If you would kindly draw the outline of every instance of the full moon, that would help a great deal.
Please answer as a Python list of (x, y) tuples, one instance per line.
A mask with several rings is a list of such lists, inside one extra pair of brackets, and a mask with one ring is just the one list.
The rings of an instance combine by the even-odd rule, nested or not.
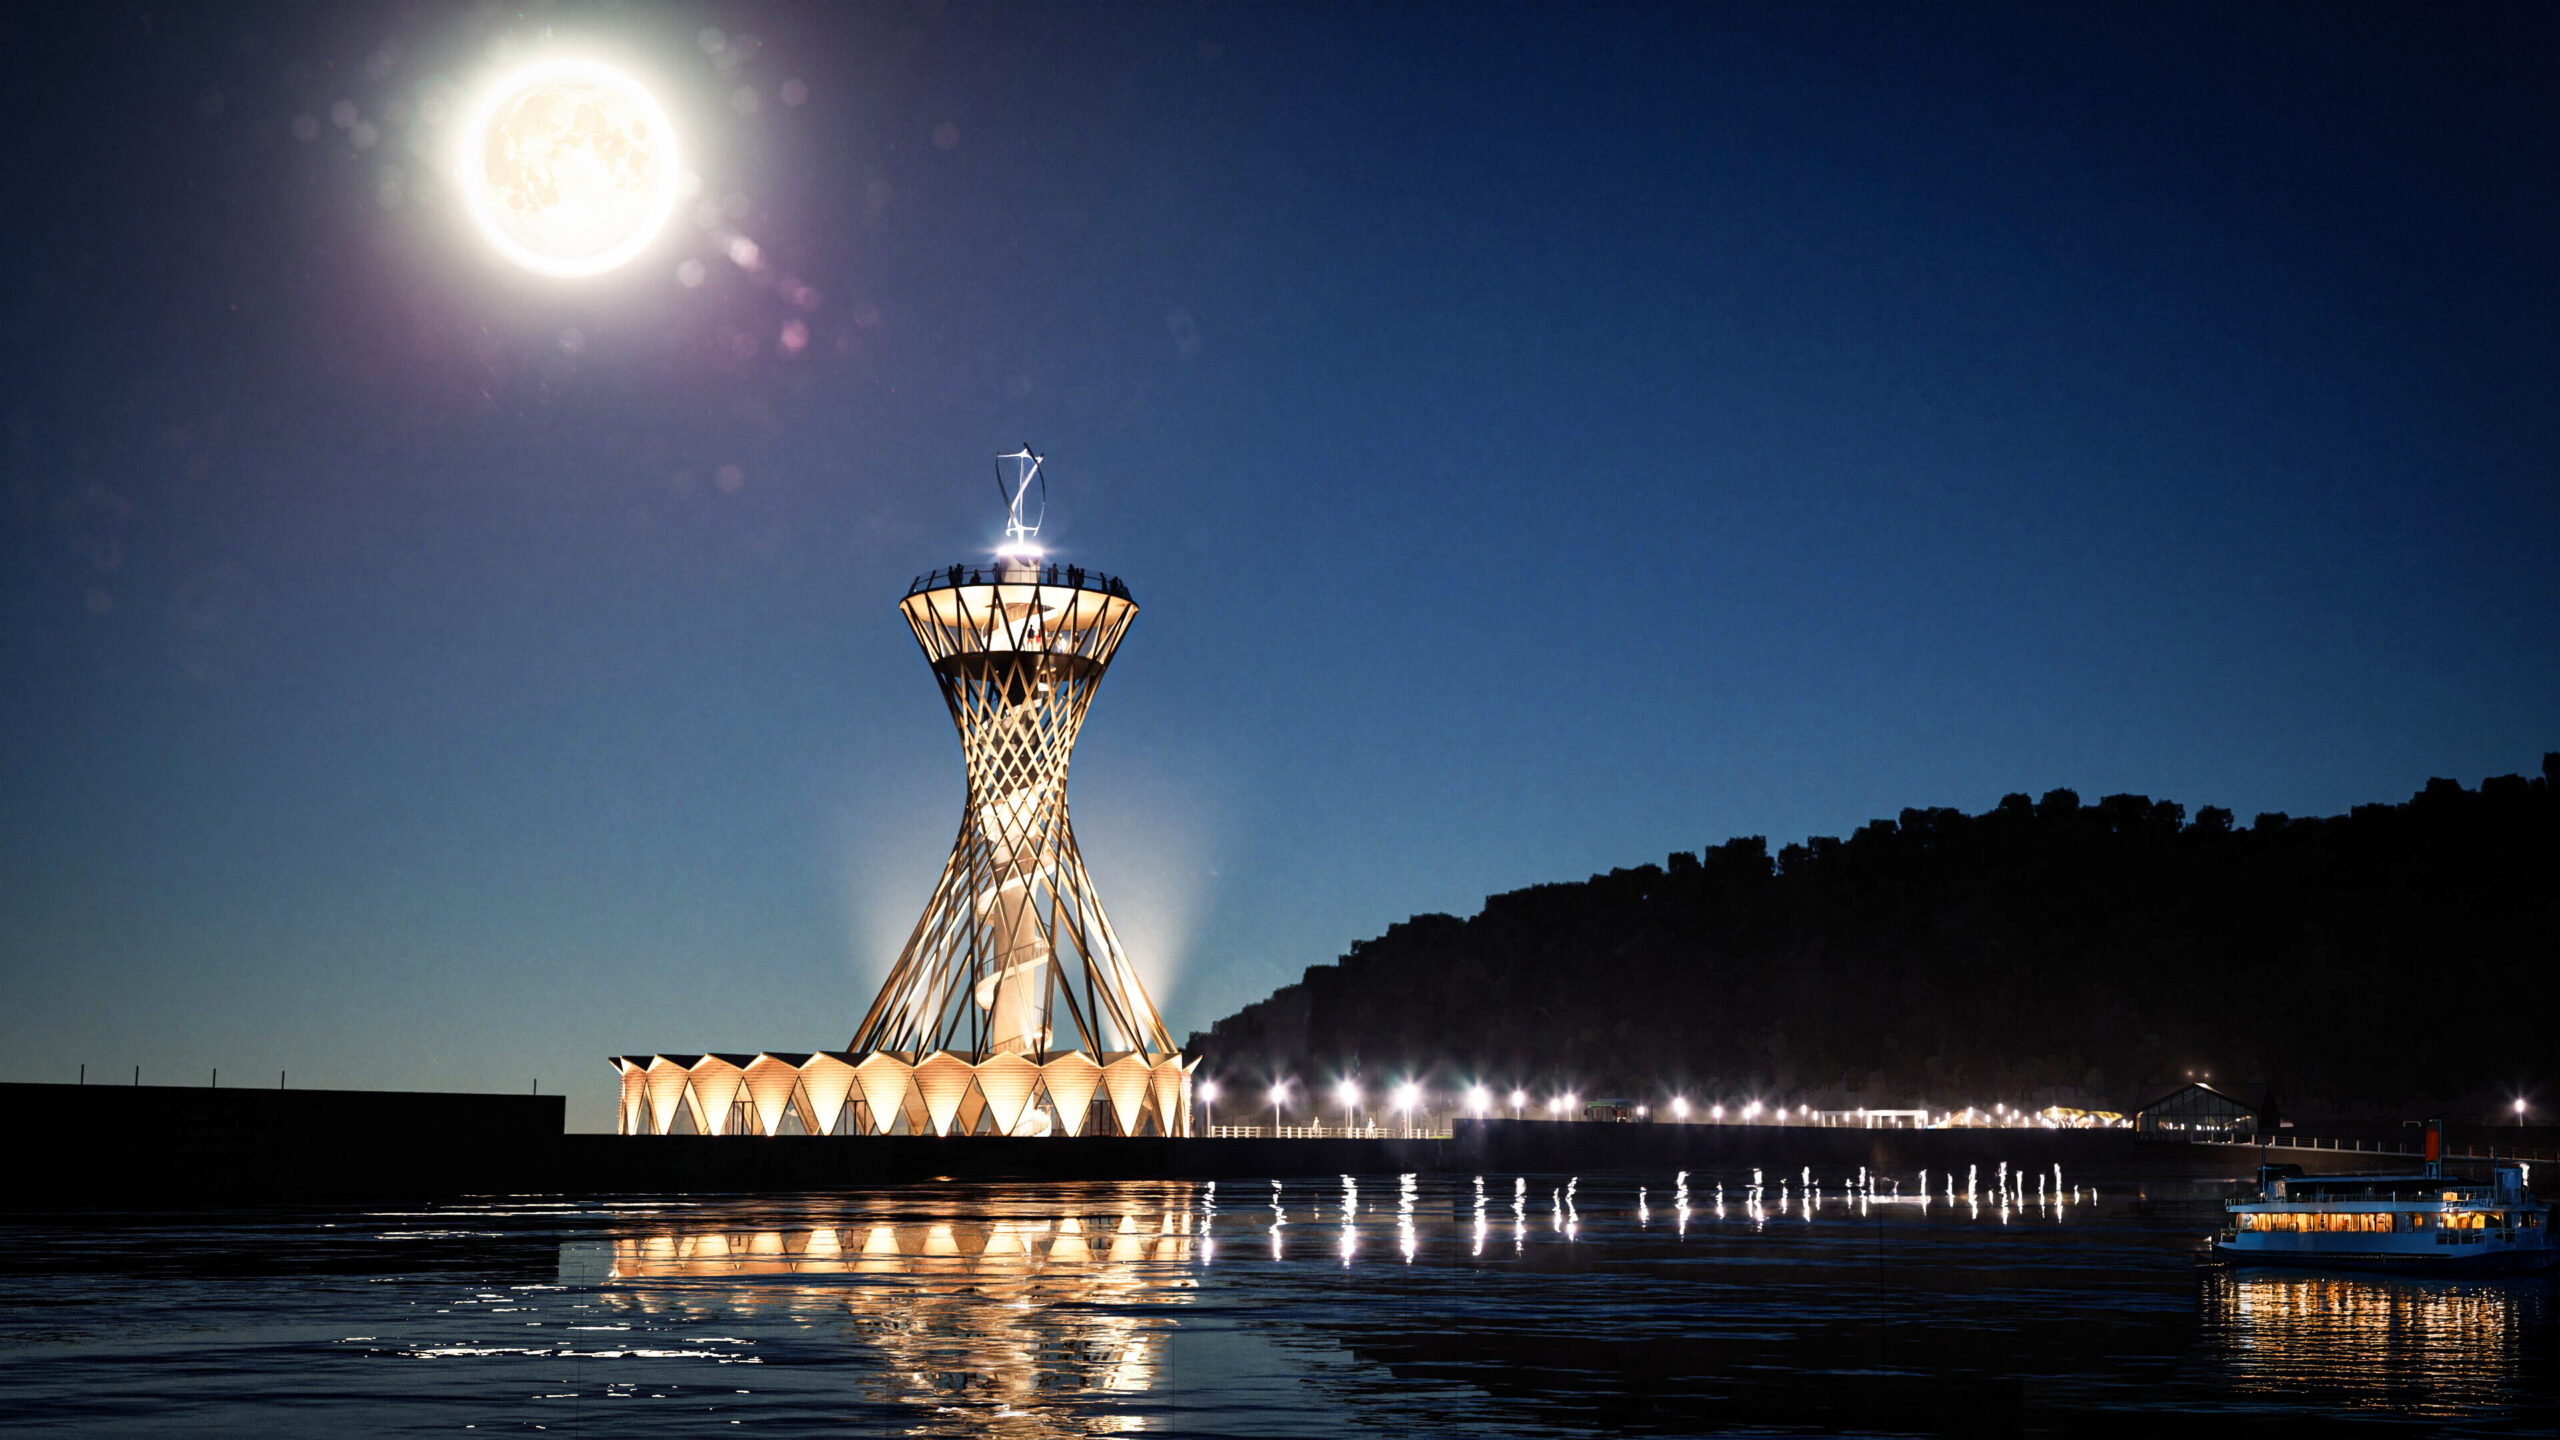
[(629, 77), (593, 62), (562, 60), (536, 65), (495, 86), (466, 118), (458, 160), (461, 186), (474, 222), (504, 257), (525, 269), (552, 276), (587, 276), (610, 270), (633, 258), (655, 237), (674, 205), (680, 178), (672, 128), (655, 100)]

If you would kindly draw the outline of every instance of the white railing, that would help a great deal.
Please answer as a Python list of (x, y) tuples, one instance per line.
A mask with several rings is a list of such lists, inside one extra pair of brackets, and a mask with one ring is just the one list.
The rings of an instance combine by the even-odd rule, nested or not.
[[(2424, 1153), (2418, 1144), (2406, 1142), (2396, 1143), (2313, 1136), (2287, 1136), (2279, 1134), (2260, 1139), (2198, 1139), (2192, 1143), (2225, 1145), (2235, 1148), (2268, 1148), (2280, 1150), (2362, 1153), (2415, 1159)], [(2485, 1147), (2475, 1144), (2455, 1145), (2447, 1142), (2440, 1151), (2444, 1159), (2517, 1159), (2532, 1162), (2560, 1159), (2560, 1152), (2524, 1147)]]
[(1201, 1128), (1206, 1138), (1363, 1139), (1452, 1139), (1452, 1132), (1448, 1127), (1434, 1128), (1418, 1124), (1412, 1127), (1374, 1125), (1351, 1127), (1316, 1124), (1300, 1125), (1235, 1125), (1213, 1124)]

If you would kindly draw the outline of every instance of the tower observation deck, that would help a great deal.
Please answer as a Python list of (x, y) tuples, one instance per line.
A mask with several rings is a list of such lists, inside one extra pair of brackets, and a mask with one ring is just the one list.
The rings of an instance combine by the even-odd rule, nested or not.
[(1097, 688), (1140, 607), (1120, 579), (1046, 559), (1031, 542), (1039, 521), (1024, 515), (1042, 460), (1027, 448), (1013, 456), (1008, 545), (985, 564), (954, 564), (915, 579), (898, 606), (929, 664), (961, 742), (968, 783), (958, 835), (930, 899), (846, 1050), (806, 1055), (621, 1056), (624, 1133), (1190, 1134), (1189, 1070), (1095, 894), (1070, 823), (1065, 787), (1074, 745)]

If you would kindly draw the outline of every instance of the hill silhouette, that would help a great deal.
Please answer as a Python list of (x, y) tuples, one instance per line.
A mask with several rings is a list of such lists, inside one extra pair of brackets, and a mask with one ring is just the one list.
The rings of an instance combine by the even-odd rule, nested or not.
[(2116, 794), (2086, 805), (2070, 790), (2010, 795), (1983, 815), (1931, 808), (1770, 852), (1757, 835), (1630, 869), (1493, 896), (1474, 918), (1420, 914), (1189, 1039), (1204, 1069), (1256, 1092), (1263, 1076), (1428, 1077), (1444, 1092), (1461, 1082), (1637, 1097), (1778, 1098), (1836, 1105), (2078, 1103), (2125, 1109), (2191, 1074), (2258, 1099), (2347, 1110), (2431, 1102), (2483, 1109), (2551, 1075), (2554, 953), (2560, 918), (2560, 753), (2535, 777), (2497, 776), (2472, 789), (2438, 778), (2404, 804), (2371, 804), (2328, 819), (2265, 814), (2243, 828), (2229, 811)]

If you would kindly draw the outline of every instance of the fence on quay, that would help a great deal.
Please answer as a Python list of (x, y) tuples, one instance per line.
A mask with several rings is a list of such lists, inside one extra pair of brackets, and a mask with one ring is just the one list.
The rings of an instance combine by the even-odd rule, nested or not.
[(1452, 1129), (1445, 1123), (1435, 1127), (1426, 1122), (1408, 1126), (1397, 1124), (1371, 1124), (1355, 1126), (1313, 1124), (1299, 1125), (1238, 1125), (1214, 1124), (1201, 1127), (1202, 1136), (1214, 1139), (1411, 1139), (1444, 1140), (1454, 1137)]
[[(2281, 1131), (2246, 1140), (2193, 1140), (2188, 1143), (2238, 1150), (2344, 1153), (2367, 1153), (2379, 1156), (2418, 1159), (2423, 1153), (2420, 1142), (2371, 1140), (2348, 1137), (2286, 1136)], [(2448, 1160), (2515, 1160), (2530, 1163), (2560, 1163), (2560, 1149), (2530, 1146), (2483, 1144), (2473, 1141), (2457, 1144), (2449, 1140), (2441, 1146), (2441, 1157)]]

